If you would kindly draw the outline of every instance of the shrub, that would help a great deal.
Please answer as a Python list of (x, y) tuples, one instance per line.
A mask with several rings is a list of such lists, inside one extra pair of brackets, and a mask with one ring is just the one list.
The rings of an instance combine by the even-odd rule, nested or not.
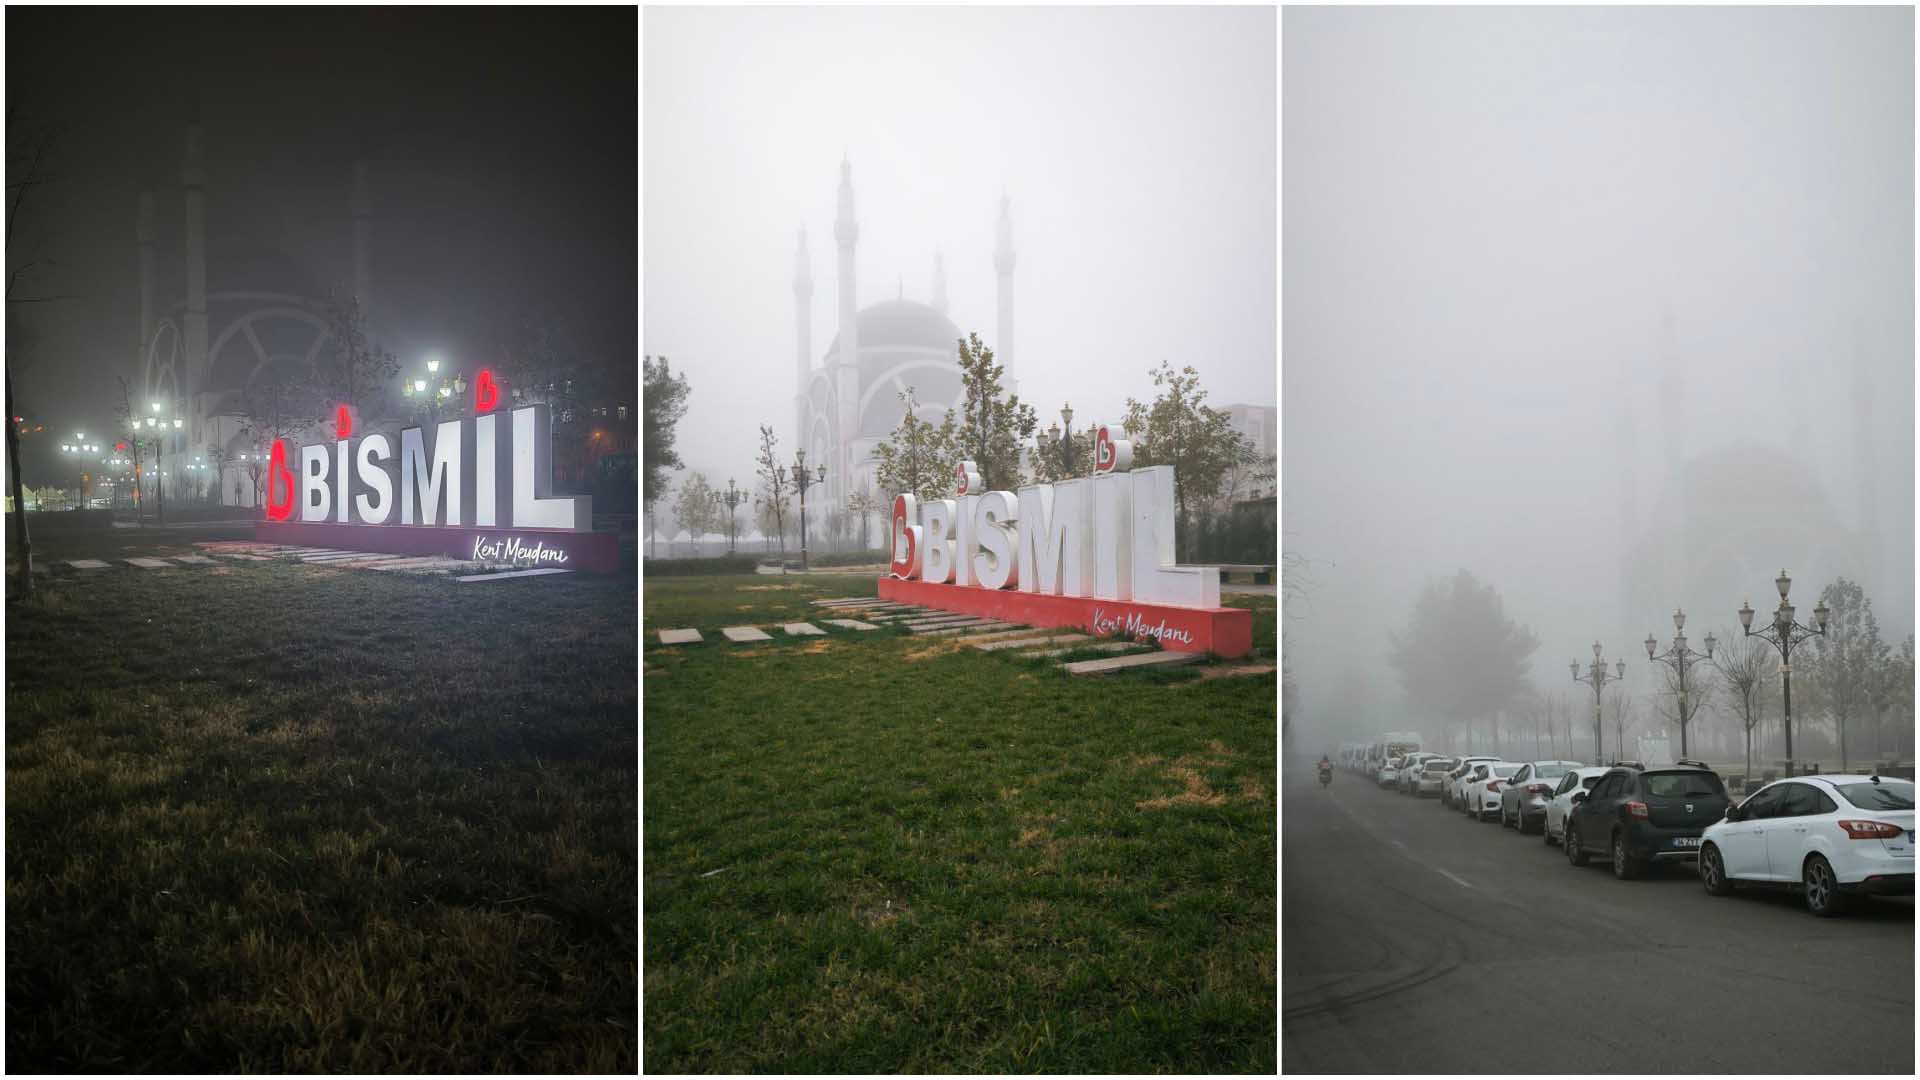
[(754, 557), (745, 555), (733, 555), (705, 558), (659, 559), (643, 559), (644, 570), (647, 574), (665, 576), (720, 574), (754, 574), (757, 561)]

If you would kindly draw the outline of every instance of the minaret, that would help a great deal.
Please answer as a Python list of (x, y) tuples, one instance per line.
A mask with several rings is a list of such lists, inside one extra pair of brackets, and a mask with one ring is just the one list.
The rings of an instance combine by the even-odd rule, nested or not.
[(829, 474), (825, 493), (827, 501), (837, 504), (843, 491), (849, 466), (848, 445), (857, 428), (857, 409), (859, 397), (858, 340), (856, 293), (855, 250), (859, 231), (855, 216), (850, 162), (843, 156), (837, 202), (836, 236), (838, 255), (839, 350), (836, 357), (833, 382), (837, 407), (834, 428), (833, 460), (826, 462)]
[(1856, 525), (1861, 537), (1860, 554), (1864, 561), (1857, 572), (1869, 591), (1887, 586), (1880, 578), (1882, 545), (1877, 512), (1877, 478), (1873, 420), (1873, 389), (1867, 361), (1867, 352), (1857, 327), (1854, 334), (1851, 378), (1852, 416), (1852, 469), (1856, 490)]
[(936, 251), (934, 263), (931, 306), (938, 312), (943, 315), (947, 314), (948, 306), (946, 283), (942, 254)]
[(1010, 200), (1003, 191), (997, 228), (997, 238), (994, 262), (997, 275), (997, 339), (993, 343), (993, 351), (1004, 372), (1003, 380), (1009, 395), (1015, 393), (1016, 381), (1014, 367), (1012, 277), (1015, 261), (1011, 237)]
[(811, 301), (813, 289), (805, 228), (800, 229), (794, 269), (793, 288), (796, 308), (797, 338), (795, 398), (796, 410), (796, 446), (803, 446), (807, 430), (807, 397), (811, 366)]
[(370, 238), (370, 201), (367, 182), (367, 165), (364, 159), (354, 161), (352, 175), (353, 265), (353, 291), (362, 317), (371, 323)]
[(197, 398), (208, 359), (204, 195), (205, 180), (203, 131), (197, 106), (194, 117), (187, 130), (184, 165), (182, 175), (185, 192), (185, 230), (187, 282), (187, 298), (183, 332), (185, 350), (184, 365), (186, 376), (182, 390), (188, 400), (184, 404), (189, 426), (187, 434), (190, 443), (198, 443), (199, 410)]
[(1661, 311), (1658, 388), (1662, 443), (1661, 473), (1667, 502), (1679, 519), (1663, 531), (1659, 546), (1662, 554), (1661, 589), (1675, 595), (1675, 604), (1685, 601), (1680, 593), (1685, 587), (1689, 571), (1688, 536), (1694, 504), (1689, 490), (1685, 435), (1686, 419), (1685, 385), (1677, 350), (1674, 316), (1670, 302), (1662, 302)]
[(139, 194), (136, 232), (138, 247), (139, 289), (139, 318), (136, 362), (143, 364), (153, 330), (153, 304), (155, 268), (155, 204), (152, 192), (144, 191)]

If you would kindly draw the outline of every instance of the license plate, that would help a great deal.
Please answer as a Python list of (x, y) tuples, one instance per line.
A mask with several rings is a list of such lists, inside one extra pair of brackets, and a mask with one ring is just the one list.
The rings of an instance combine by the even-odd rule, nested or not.
[(1675, 838), (1672, 842), (1675, 847), (1692, 848), (1697, 848), (1700, 842), (1699, 838), (1682, 837), (1684, 838)]

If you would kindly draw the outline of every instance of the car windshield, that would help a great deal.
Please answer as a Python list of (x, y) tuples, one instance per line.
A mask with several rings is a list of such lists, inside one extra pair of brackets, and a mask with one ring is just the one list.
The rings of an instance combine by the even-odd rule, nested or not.
[(1536, 778), (1543, 779), (1556, 779), (1564, 776), (1569, 770), (1564, 766), (1549, 764), (1537, 766), (1535, 773)]
[(1876, 783), (1866, 782), (1841, 785), (1836, 785), (1838, 792), (1854, 807), (1864, 810), (1899, 811), (1911, 811), (1915, 809), (1914, 798), (1914, 785), (1910, 783)]
[(1492, 772), (1495, 777), (1504, 778), (1510, 777), (1520, 769), (1520, 765), (1515, 764), (1511, 765), (1497, 765), (1492, 767)]
[(1641, 776), (1649, 795), (1662, 798), (1719, 796), (1725, 793), (1716, 774), (1705, 772), (1686, 771), (1682, 772), (1648, 772)]

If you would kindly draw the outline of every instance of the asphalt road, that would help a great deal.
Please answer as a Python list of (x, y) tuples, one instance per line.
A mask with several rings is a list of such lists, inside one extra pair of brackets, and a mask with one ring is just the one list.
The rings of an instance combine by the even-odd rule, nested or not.
[(1618, 881), (1600, 858), (1577, 870), (1543, 840), (1388, 791), (1341, 770), (1323, 791), (1307, 758), (1285, 758), (1282, 781), (1282, 1069), (1286, 1072), (1549, 1073), (1914, 1073), (1914, 907), (1911, 898), (1874, 900), (1835, 920), (1808, 915), (1797, 895), (1743, 891), (1724, 899), (1706, 895), (1690, 863), (1660, 867), (1638, 881)]

